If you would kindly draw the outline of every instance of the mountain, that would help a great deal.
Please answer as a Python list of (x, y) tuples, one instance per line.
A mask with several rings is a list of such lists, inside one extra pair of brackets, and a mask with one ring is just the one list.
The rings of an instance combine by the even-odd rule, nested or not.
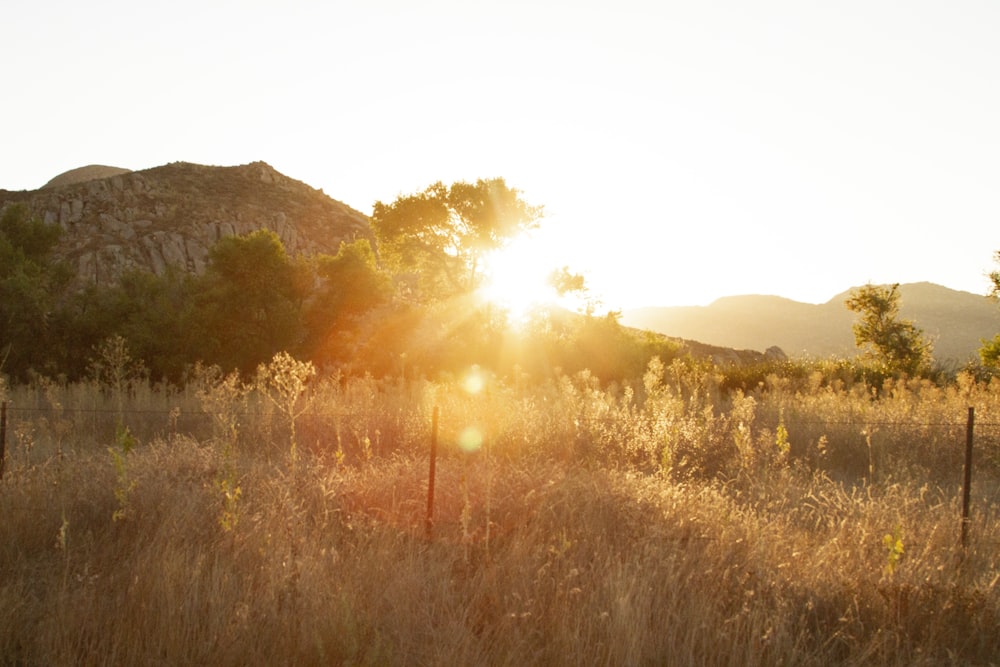
[(276, 231), (290, 254), (336, 254), (341, 241), (373, 237), (367, 216), (305, 184), (281, 174), (263, 161), (229, 168), (179, 162), (141, 171), (94, 165), (72, 170), (54, 178), (42, 188), (34, 191), (0, 191), (0, 211), (18, 201), (47, 223), (61, 225), (63, 233), (54, 255), (74, 265), (80, 284), (112, 285), (124, 271), (135, 268), (161, 274), (171, 265), (186, 271), (200, 272), (204, 268), (209, 248), (223, 236), (246, 234), (261, 228)]
[[(852, 356), (857, 352), (852, 329), (857, 314), (848, 311), (844, 303), (855, 287), (835, 296), (824, 304), (807, 304), (775, 296), (745, 295), (720, 298), (707, 306), (685, 307), (650, 307), (627, 310), (622, 313), (622, 321), (625, 325), (719, 346), (763, 350), (777, 346), (790, 357), (807, 357)], [(976, 359), (982, 339), (989, 339), (1000, 332), (1000, 308), (989, 298), (925, 282), (899, 285), (901, 317), (913, 321), (934, 344), (934, 358), (942, 364), (959, 364)]]

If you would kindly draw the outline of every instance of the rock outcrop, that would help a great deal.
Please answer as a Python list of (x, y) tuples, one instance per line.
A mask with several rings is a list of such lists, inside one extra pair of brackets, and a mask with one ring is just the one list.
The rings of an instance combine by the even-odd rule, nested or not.
[(743, 366), (768, 362), (780, 362), (787, 361), (787, 357), (783, 351), (775, 345), (764, 352), (748, 349), (737, 349), (706, 344), (698, 341), (687, 339), (667, 337), (680, 343), (685, 351), (696, 358), (707, 359), (720, 366)]
[(89, 181), (102, 179), (121, 174), (127, 173), (132, 170), (102, 165), (89, 165), (65, 172), (55, 177), (43, 186), (43, 188), (49, 188), (66, 186)]
[(341, 241), (373, 237), (367, 216), (303, 183), (287, 177), (262, 161), (235, 167), (213, 167), (180, 162), (138, 172), (102, 167), (86, 167), (61, 175), (39, 190), (18, 192), (0, 191), (0, 210), (20, 201), (47, 224), (59, 224), (64, 232), (55, 253), (75, 267), (81, 285), (107, 285), (115, 283), (125, 271), (136, 268), (162, 274), (171, 266), (183, 271), (200, 272), (205, 268), (209, 248), (223, 236), (240, 235), (267, 228), (278, 234), (290, 255), (336, 254)]

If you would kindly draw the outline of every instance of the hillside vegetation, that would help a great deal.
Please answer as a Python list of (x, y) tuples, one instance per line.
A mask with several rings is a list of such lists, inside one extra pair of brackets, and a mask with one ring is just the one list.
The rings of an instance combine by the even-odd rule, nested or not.
[[(198, 363), (247, 373), (284, 351), (326, 370), (353, 374), (437, 376), (476, 363), (507, 374), (517, 367), (541, 378), (558, 367), (570, 373), (587, 368), (606, 381), (637, 377), (653, 355), (669, 358), (687, 355), (691, 348), (676, 340), (623, 328), (614, 316), (585, 315), (550, 306), (533, 312), (528, 326), (517, 328), (504, 311), (476, 296), (483, 277), (476, 267), (485, 247), (501, 247), (506, 235), (518, 232), (498, 223), (493, 207), (501, 193), (528, 218), (539, 214), (499, 179), (432, 189), (435, 197), (446, 191), (454, 202), (438, 202), (429, 230), (407, 228), (415, 218), (405, 197), (392, 211), (397, 229), (385, 223), (378, 244), (366, 218), (259, 162), (234, 169), (177, 164), (34, 193), (0, 193), (0, 237), (0, 319), (0, 371), (19, 383), (40, 375), (74, 381), (87, 376), (96, 349), (110, 339), (121, 338), (150, 380), (180, 385)], [(764, 355), (749, 353), (730, 357), (760, 359)], [(720, 351), (698, 348), (703, 357)]]

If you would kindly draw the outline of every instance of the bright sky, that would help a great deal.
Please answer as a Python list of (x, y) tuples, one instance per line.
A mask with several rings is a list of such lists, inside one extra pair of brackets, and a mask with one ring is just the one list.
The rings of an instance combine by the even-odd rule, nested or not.
[(609, 307), (704, 304), (730, 294), (771, 294), (820, 303), (857, 284), (926, 281), (984, 294), (1000, 237), (1000, 7), (995, 0), (692, 1), (688, 0), (507, 0), (175, 1), (171, 2), (17, 0), (5, 7), (0, 48), (4, 97), (0, 107), (0, 189), (35, 189), (63, 171), (93, 163), (143, 170), (177, 160), (228, 166), (260, 160), (362, 211), (433, 183), (500, 176), (547, 212), (535, 246), (549, 263), (582, 272)]

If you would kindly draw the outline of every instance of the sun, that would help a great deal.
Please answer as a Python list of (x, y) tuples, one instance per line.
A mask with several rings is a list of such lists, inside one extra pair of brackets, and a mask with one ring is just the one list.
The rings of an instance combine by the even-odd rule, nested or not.
[(483, 259), (483, 283), (477, 294), (483, 300), (506, 310), (513, 321), (524, 321), (538, 308), (557, 303), (559, 298), (553, 286), (547, 281), (554, 268), (551, 258), (527, 236), (520, 236), (503, 248), (488, 254)]

